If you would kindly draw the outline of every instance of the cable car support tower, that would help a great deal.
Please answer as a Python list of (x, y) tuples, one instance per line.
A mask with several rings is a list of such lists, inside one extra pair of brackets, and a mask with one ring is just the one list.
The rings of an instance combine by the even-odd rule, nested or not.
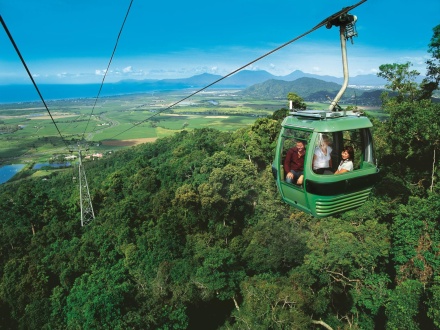
[(88, 185), (84, 168), (82, 164), (81, 151), (79, 151), (79, 185), (80, 197), (81, 219), (81, 226), (87, 225), (89, 223), (95, 218), (94, 212), (92, 204)]
[(85, 226), (95, 219), (95, 217), (92, 203), (85, 170), (82, 161), (82, 151), (79, 145), (78, 148), (78, 174), (80, 202), (81, 222), (81, 226)]

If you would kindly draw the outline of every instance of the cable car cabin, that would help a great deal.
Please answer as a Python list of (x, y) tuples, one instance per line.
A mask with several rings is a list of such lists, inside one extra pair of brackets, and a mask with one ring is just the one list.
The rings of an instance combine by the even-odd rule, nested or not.
[[(361, 206), (368, 198), (371, 190), (378, 177), (378, 170), (373, 161), (373, 143), (370, 131), (371, 123), (366, 117), (362, 117), (359, 113), (344, 111), (333, 111), (340, 108), (338, 103), (348, 85), (349, 76), (346, 49), (346, 41), (357, 35), (354, 24), (358, 20), (356, 16), (346, 13), (331, 19), (327, 23), (326, 27), (339, 26), (344, 78), (342, 87), (330, 105), (328, 111), (295, 111), (283, 121), (273, 165), (273, 170), (279, 192), (285, 202), (316, 217), (325, 217)], [(298, 159), (304, 160), (303, 175), (297, 182), (289, 183), (286, 180), (287, 170), (291, 171), (289, 160), (286, 170), (283, 165), (289, 149), (295, 146), (300, 141), (305, 147), (305, 154)], [(340, 174), (335, 174), (340, 164), (346, 166), (348, 171)], [(342, 152), (348, 146), (353, 147), (354, 153), (350, 147), (348, 153), (344, 152), (342, 158)], [(352, 160), (341, 163), (349, 154)], [(292, 101), (290, 105), (292, 110)]]
[[(371, 123), (369, 119), (353, 112), (334, 112), (305, 110), (291, 113), (292, 115), (285, 118), (282, 124), (282, 129), (278, 140), (275, 159), (273, 165), (273, 170), (279, 192), (285, 202), (298, 209), (317, 217), (325, 217), (361, 206), (368, 198), (371, 190), (378, 177), (378, 169), (373, 162), (373, 143), (370, 131)], [(288, 150), (296, 145), (298, 141), (303, 142), (305, 147), (303, 179), (302, 184), (287, 183), (284, 163)], [(341, 152), (345, 146), (352, 146), (354, 150), (353, 170), (342, 174), (334, 174), (342, 160)], [(328, 168), (321, 168), (318, 166), (326, 166), (317, 161), (320, 152), (324, 152), (328, 161)]]

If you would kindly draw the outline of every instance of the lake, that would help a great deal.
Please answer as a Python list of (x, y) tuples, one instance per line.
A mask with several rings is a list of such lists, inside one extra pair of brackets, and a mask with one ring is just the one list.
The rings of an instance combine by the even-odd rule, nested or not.
[(38, 163), (34, 165), (32, 169), (35, 170), (40, 169), (44, 167), (61, 168), (67, 167), (71, 166), (70, 162), (65, 162), (67, 163)]
[(15, 164), (13, 165), (7, 165), (0, 167), (0, 184), (2, 184), (6, 182), (10, 179), (17, 173), (22, 170), (25, 166), (24, 164)]

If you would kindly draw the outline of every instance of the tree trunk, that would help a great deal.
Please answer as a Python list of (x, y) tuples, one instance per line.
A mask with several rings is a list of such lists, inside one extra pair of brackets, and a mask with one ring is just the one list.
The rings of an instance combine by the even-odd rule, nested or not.
[(314, 320), (310, 321), (314, 324), (316, 324), (320, 325), (329, 330), (333, 330), (333, 328), (331, 327), (323, 321), (321, 320), (317, 321), (319, 320)]
[(238, 304), (234, 296), (232, 298), (236, 309), (239, 311), (240, 309)]

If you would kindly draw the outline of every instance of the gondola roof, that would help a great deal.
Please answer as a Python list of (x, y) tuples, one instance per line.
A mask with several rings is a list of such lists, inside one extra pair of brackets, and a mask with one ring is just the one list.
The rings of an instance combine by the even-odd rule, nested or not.
[(368, 128), (373, 126), (369, 119), (357, 112), (347, 111), (344, 116), (343, 112), (334, 112), (330, 113), (325, 111), (309, 111), (300, 111), (296, 112), (291, 116), (286, 117), (283, 121), (282, 126), (286, 128), (302, 128), (318, 132), (334, 132), (344, 130), (350, 130), (364, 128)]

